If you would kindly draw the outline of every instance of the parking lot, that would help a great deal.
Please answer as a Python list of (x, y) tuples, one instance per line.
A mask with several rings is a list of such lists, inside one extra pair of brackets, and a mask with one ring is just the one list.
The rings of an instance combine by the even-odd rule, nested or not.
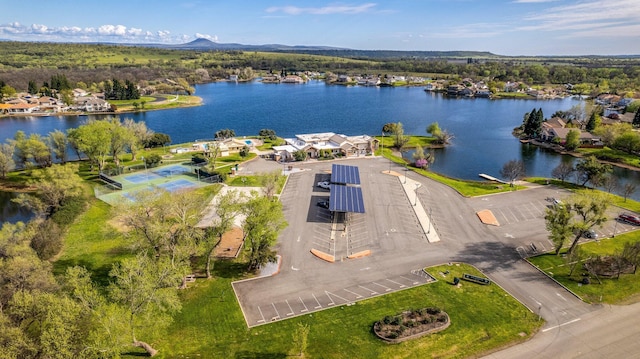
[[(414, 192), (403, 189), (404, 168), (381, 158), (370, 158), (357, 160), (343, 160), (340, 164), (359, 166), (365, 213), (349, 215), (345, 231), (344, 220), (334, 221), (330, 211), (316, 204), (329, 198), (329, 191), (318, 187), (316, 183), (328, 179), (332, 162), (310, 162), (299, 165), (291, 174), (281, 197), (285, 216), (289, 224), (278, 239), (277, 250), (282, 257), (278, 275), (253, 280), (234, 282), (233, 286), (249, 327), (259, 325), (341, 305), (350, 305), (360, 300), (434, 282), (421, 270), (425, 267), (455, 261), (473, 264), (530, 308), (536, 309), (552, 326), (570, 322), (593, 309), (568, 293), (523, 261), (523, 257), (554, 248), (547, 238), (544, 220), (544, 213), (552, 198), (562, 199), (570, 193), (551, 186), (536, 186), (530, 189), (476, 198), (464, 198), (449, 187), (409, 172), (408, 178), (419, 183)], [(601, 237), (636, 229), (630, 225), (611, 220), (597, 230)], [(420, 224), (415, 211), (416, 196), (434, 225), (427, 230)], [(489, 226), (481, 223), (475, 212), (486, 209), (493, 212), (500, 226)], [(335, 257), (335, 263), (330, 263), (311, 254), (313, 248)], [(441, 241), (429, 244), (426, 231), (437, 231)], [(370, 256), (347, 260), (348, 255), (370, 249)], [(610, 218), (615, 218), (620, 210), (613, 207)], [(387, 174), (390, 170), (403, 174), (399, 177)]]

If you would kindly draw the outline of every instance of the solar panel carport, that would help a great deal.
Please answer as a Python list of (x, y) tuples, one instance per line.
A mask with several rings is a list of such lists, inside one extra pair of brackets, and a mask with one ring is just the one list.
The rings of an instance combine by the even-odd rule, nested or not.
[(333, 212), (342, 212), (346, 213), (350, 212), (361, 213), (365, 213), (361, 187), (356, 187), (334, 184), (330, 184), (330, 193), (329, 210)]
[(360, 181), (359, 170), (357, 166), (349, 166), (345, 165), (333, 164), (332, 167), (331, 178), (330, 182), (337, 184), (347, 184), (360, 185)]

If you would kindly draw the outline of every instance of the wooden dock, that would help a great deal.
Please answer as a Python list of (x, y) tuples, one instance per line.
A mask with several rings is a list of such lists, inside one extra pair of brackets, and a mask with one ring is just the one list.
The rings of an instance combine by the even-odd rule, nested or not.
[(504, 184), (508, 184), (508, 182), (504, 181), (489, 175), (481, 173), (480, 175), (479, 173), (479, 177), (483, 178), (487, 180), (498, 182)]

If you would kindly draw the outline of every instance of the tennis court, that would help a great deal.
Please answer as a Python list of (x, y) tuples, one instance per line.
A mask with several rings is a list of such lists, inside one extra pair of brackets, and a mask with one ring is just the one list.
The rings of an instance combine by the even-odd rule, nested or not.
[(110, 204), (115, 204), (122, 201), (123, 198), (131, 201), (135, 199), (135, 193), (142, 190), (150, 190), (154, 188), (161, 188), (170, 192), (199, 188), (209, 184), (199, 181), (197, 175), (187, 166), (179, 164), (174, 164), (143, 171), (117, 176), (110, 177), (110, 180), (123, 184), (122, 190), (115, 190), (107, 185), (98, 190), (94, 189), (97, 198)]

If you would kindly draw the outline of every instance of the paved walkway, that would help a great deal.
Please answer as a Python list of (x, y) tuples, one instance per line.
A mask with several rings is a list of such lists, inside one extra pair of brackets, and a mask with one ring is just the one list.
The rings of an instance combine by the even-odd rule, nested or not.
[(430, 243), (439, 242), (440, 238), (435, 228), (431, 223), (431, 220), (429, 215), (418, 197), (417, 191), (422, 185), (420, 182), (413, 180), (394, 171), (383, 171), (383, 173), (396, 176), (402, 185), (403, 188), (408, 199), (413, 201), (413, 209), (420, 224), (427, 238)]

